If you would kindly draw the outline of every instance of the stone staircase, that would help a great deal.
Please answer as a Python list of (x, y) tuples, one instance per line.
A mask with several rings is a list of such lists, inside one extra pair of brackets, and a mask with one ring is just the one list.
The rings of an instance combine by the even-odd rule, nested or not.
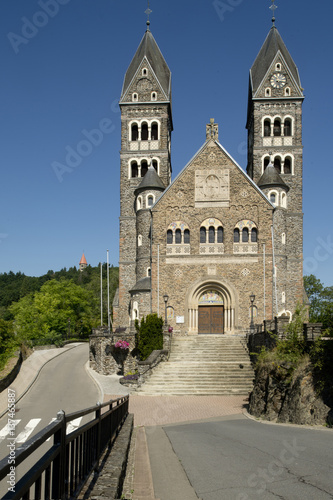
[(143, 395), (247, 395), (252, 391), (254, 374), (246, 344), (246, 337), (242, 335), (201, 335), (194, 337), (173, 337), (172, 346), (169, 362), (163, 362), (157, 366), (151, 376), (135, 393)]

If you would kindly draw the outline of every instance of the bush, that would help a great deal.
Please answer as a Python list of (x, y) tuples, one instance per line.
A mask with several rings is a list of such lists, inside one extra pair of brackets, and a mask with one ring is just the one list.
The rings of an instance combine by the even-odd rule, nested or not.
[(163, 349), (163, 319), (158, 317), (157, 314), (151, 314), (142, 319), (140, 325), (137, 319), (135, 323), (136, 332), (137, 330), (136, 346), (139, 352), (139, 356), (142, 361), (147, 359), (153, 350), (159, 350)]
[(296, 309), (292, 320), (287, 327), (285, 333), (285, 338), (279, 339), (277, 335), (270, 334), (274, 337), (275, 345), (274, 349), (268, 351), (263, 347), (257, 358), (257, 367), (261, 366), (265, 364), (270, 364), (281, 372), (281, 378), (284, 373), (285, 378), (290, 380), (294, 370), (295, 370), (304, 359), (307, 353), (307, 346), (303, 336), (303, 324), (305, 320), (306, 311), (304, 307), (298, 306)]

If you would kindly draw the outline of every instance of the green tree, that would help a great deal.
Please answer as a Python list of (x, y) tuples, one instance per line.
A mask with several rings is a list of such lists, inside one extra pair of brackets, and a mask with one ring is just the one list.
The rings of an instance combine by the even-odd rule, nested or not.
[(310, 307), (309, 314), (311, 322), (319, 322), (323, 323), (323, 328), (328, 329), (331, 334), (333, 334), (333, 287), (325, 287), (314, 275), (304, 276), (304, 287), (310, 302)]
[(13, 353), (17, 349), (18, 345), (17, 341), (14, 335), (13, 325), (11, 321), (6, 321), (0, 318), (0, 370), (3, 369), (8, 359)]
[(10, 309), (15, 319), (15, 327), (20, 341), (29, 340), (33, 343), (55, 342), (70, 337), (74, 338), (87, 337), (91, 332), (91, 328), (97, 324), (93, 314), (93, 304), (96, 299), (90, 292), (75, 284), (72, 280), (68, 281), (64, 280), (51, 280), (45, 283), (41, 288), (40, 292), (23, 297), (20, 301), (12, 305)]

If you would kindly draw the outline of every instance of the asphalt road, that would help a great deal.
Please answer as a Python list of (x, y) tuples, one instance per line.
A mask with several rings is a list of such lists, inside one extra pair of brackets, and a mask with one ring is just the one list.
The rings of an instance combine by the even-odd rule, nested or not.
[[(88, 344), (83, 344), (53, 359), (43, 367), (36, 382), (24, 397), (17, 403), (15, 418), (18, 422), (15, 431), (18, 447), (49, 424), (56, 417), (59, 409), (69, 413), (95, 405), (102, 398), (95, 383), (87, 373), (84, 366), (88, 359)], [(45, 452), (52, 443), (51, 439), (50, 442), (45, 444), (33, 455), (33, 459), (23, 466), (17, 468), (17, 479)], [(3, 436), (1, 441), (1, 431), (5, 428), (8, 418), (6, 414), (0, 421), (0, 460), (7, 455), (7, 438)], [(76, 422), (77, 426), (81, 425), (90, 419), (85, 416), (80, 422)], [(0, 490), (0, 498), (4, 493), (4, 488), (2, 483)]]
[[(333, 430), (327, 429), (317, 430), (292, 426), (260, 423), (242, 416), (238, 416), (234, 418), (226, 417), (218, 421), (170, 426), (163, 427), (174, 450), (185, 471), (190, 482), (199, 498), (203, 500), (269, 500), (273, 499), (296, 500), (325, 500), (333, 498)], [(160, 499), (159, 494), (155, 489), (155, 495)]]

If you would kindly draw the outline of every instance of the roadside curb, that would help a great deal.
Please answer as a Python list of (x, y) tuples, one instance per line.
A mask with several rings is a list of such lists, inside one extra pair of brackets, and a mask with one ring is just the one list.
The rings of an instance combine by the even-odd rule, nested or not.
[(271, 425), (282, 427), (282, 426), (295, 428), (311, 430), (316, 431), (325, 431), (332, 432), (332, 428), (326, 427), (319, 425), (312, 425), (314, 426), (309, 425), (295, 424), (292, 423), (276, 422), (261, 419), (250, 414), (245, 410), (243, 413), (244, 416), (250, 420), (254, 421), (260, 424)]
[[(57, 354), (51, 358), (47, 360), (41, 365), (36, 373), (35, 377), (33, 379), (16, 400), (15, 403), (18, 403), (29, 390), (36, 381), (37, 380), (40, 373), (44, 366), (54, 359), (67, 352), (77, 347), (82, 344), (78, 344), (68, 348), (65, 350)], [(8, 408), (7, 408), (1, 413), (0, 414), (0, 418), (1, 418), (8, 412)], [(15, 378), (14, 380), (12, 383), (15, 383)]]
[(92, 379), (96, 386), (99, 392), (101, 397), (101, 401), (99, 402), (103, 403), (104, 401), (104, 396), (105, 394), (102, 386), (94, 376), (92, 372), (91, 374), (91, 369), (89, 365), (89, 358), (85, 365), (85, 368), (86, 372), (91, 379)]

